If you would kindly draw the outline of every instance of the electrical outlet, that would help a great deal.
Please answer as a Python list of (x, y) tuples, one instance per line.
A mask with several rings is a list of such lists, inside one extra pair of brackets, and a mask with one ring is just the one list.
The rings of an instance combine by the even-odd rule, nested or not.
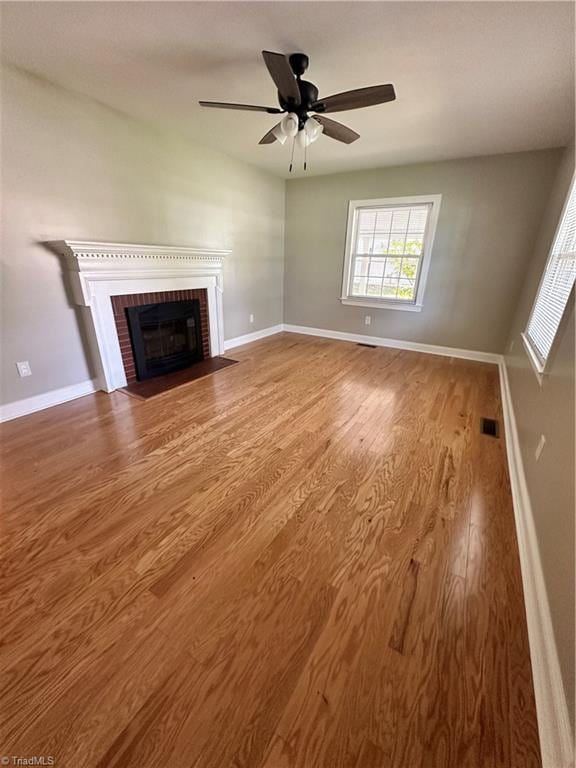
[(249, 317), (249, 321), (252, 325), (254, 322), (254, 314), (250, 314)]
[(370, 324), (371, 326), (371, 317), (370, 315), (366, 315), (364, 319), (365, 325), (369, 326)]
[(16, 363), (18, 371), (20, 377), (27, 377), (32, 375), (31, 367), (28, 361), (22, 361)]
[(535, 458), (537, 462), (539, 460), (545, 445), (546, 441), (545, 436), (541, 435), (537, 446), (535, 452)]

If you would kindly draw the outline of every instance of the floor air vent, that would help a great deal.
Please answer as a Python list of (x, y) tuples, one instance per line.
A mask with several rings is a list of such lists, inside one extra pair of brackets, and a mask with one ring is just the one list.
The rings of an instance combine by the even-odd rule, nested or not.
[(358, 346), (365, 347), (373, 349), (376, 348), (377, 345), (366, 343), (357, 343)]
[(494, 419), (482, 417), (481, 420), (481, 433), (495, 438), (499, 437), (499, 428), (498, 421)]

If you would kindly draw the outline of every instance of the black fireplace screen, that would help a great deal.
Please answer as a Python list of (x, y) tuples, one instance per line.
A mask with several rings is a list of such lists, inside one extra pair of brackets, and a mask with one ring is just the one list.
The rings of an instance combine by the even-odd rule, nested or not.
[(127, 316), (138, 381), (182, 369), (203, 358), (201, 336), (200, 303), (197, 299), (145, 305), (125, 308)]

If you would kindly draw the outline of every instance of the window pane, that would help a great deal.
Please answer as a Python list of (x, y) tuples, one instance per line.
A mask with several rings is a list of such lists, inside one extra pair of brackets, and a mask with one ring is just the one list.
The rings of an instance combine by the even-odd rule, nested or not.
[(423, 206), (417, 207), (411, 207), (410, 226), (410, 231), (415, 232), (417, 231), (424, 232), (426, 226), (429, 210), (429, 206)]
[(382, 280), (374, 278), (368, 278), (367, 295), (380, 297), (382, 292)]
[(396, 298), (397, 289), (398, 285), (397, 284), (398, 280), (385, 280), (383, 287), (383, 296), (387, 298)]
[(419, 255), (422, 253), (423, 243), (423, 236), (417, 235), (411, 235), (409, 234), (406, 241), (404, 253), (408, 254)]
[(388, 252), (389, 246), (389, 234), (376, 234), (374, 239), (374, 243), (373, 252), (376, 254), (384, 254)]
[(386, 259), (385, 272), (385, 277), (399, 277), (402, 261), (402, 259), (398, 257), (390, 257)]
[(415, 280), (417, 272), (419, 260), (414, 258), (404, 258), (402, 261), (401, 276), (408, 279)]
[(414, 296), (415, 282), (410, 280), (400, 279), (398, 287), (398, 299), (411, 300), (415, 297)]
[(393, 211), (392, 224), (392, 233), (399, 233), (404, 234), (407, 230), (410, 213), (410, 208), (405, 207), (401, 208), (398, 208)]
[(369, 273), (370, 277), (376, 277), (381, 278), (384, 274), (385, 259), (378, 259), (372, 258), (369, 269)]
[(356, 253), (363, 254), (370, 253), (373, 245), (373, 235), (359, 235), (357, 241), (356, 249)]
[(392, 222), (392, 209), (380, 209), (377, 214), (376, 228), (380, 232), (389, 232), (391, 228)]
[(358, 222), (358, 231), (363, 234), (369, 233), (371, 234), (375, 231), (376, 223), (377, 211), (373, 210), (360, 210)]
[(404, 253), (405, 243), (405, 237), (394, 233), (391, 235), (390, 242), (388, 252), (391, 254), (397, 254), (401, 255)]
[(369, 265), (370, 259), (366, 258), (356, 257), (354, 264), (354, 277), (367, 276), (368, 272)]
[(353, 285), (353, 295), (366, 295), (367, 279), (365, 278), (354, 278)]

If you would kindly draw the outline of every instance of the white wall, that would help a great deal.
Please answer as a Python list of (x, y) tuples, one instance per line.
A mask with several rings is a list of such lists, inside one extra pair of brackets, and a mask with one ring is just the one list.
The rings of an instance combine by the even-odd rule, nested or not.
[[(224, 279), (224, 318), (226, 339), (282, 322), (284, 222), (284, 181), (217, 153), (157, 132), (94, 101), (76, 95), (7, 66), (2, 70), (2, 357), (1, 402), (8, 403), (87, 380), (92, 374), (78, 311), (66, 296), (60, 262), (41, 243), (68, 238), (228, 248), (233, 252), (226, 263)], [(29, 360), (34, 374), (28, 378), (18, 378), (15, 362)], [(255, 324), (249, 325), (249, 313), (255, 314)]]
[[(556, 642), (566, 696), (574, 729), (575, 667), (574, 660), (575, 638), (575, 577), (574, 548), (575, 526), (575, 489), (574, 485), (575, 461), (575, 335), (574, 296), (570, 302), (552, 353), (549, 369), (540, 386), (528, 359), (520, 335), (525, 329), (528, 318), (548, 256), (575, 167), (574, 147), (566, 149), (550, 200), (535, 242), (510, 336), (506, 361), (520, 444)], [(538, 462), (535, 457), (535, 450), (542, 434), (546, 437), (545, 447)]]
[[(353, 333), (367, 333), (363, 316), (372, 315), (369, 335), (488, 352), (503, 352), (533, 242), (561, 156), (561, 150), (544, 150), (337, 174), (287, 181), (286, 207), (285, 322)], [(340, 301), (348, 200), (422, 195), (442, 193), (442, 201), (422, 311), (418, 313), (388, 309), (345, 306)]]

